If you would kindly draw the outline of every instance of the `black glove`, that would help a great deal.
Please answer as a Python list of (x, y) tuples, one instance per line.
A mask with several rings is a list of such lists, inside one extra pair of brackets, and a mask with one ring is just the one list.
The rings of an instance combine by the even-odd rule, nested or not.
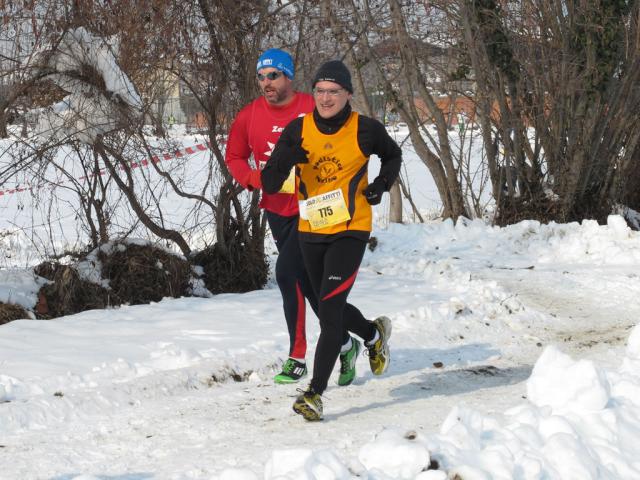
[(278, 144), (278, 169), (282, 172), (289, 172), (296, 164), (307, 163), (309, 162), (307, 155), (309, 152), (302, 147), (302, 137), (298, 142), (292, 145)]
[(378, 205), (381, 201), (383, 193), (387, 190), (387, 184), (386, 180), (382, 177), (379, 176), (362, 191), (367, 200), (370, 205)]

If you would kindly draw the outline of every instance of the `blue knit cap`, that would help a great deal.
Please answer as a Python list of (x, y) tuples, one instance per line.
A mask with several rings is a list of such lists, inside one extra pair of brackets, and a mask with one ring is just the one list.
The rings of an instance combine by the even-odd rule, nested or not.
[(256, 70), (257, 71), (263, 68), (272, 67), (281, 71), (290, 79), (294, 79), (295, 70), (292, 58), (288, 53), (282, 50), (273, 48), (265, 51), (258, 59)]

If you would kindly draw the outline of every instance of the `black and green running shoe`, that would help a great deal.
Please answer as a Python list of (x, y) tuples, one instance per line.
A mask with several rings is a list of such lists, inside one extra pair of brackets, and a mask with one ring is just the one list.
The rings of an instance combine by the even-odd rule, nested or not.
[(352, 346), (347, 352), (341, 353), (339, 357), (340, 363), (340, 374), (338, 380), (338, 386), (346, 386), (351, 384), (355, 378), (356, 374), (356, 361), (361, 348), (360, 342), (356, 338), (351, 337)]
[(277, 384), (287, 384), (294, 383), (298, 382), (301, 378), (307, 375), (307, 369), (306, 364), (291, 358), (289, 358), (284, 364), (281, 372), (274, 377), (274, 382)]
[(300, 415), (308, 421), (319, 421), (323, 419), (323, 404), (320, 395), (318, 394), (309, 386), (306, 391), (299, 390), (301, 393), (296, 399), (293, 405), (293, 411)]
[(368, 350), (367, 354), (369, 359), (371, 370), (374, 375), (381, 375), (387, 370), (390, 360), (390, 355), (388, 343), (392, 328), (391, 320), (384, 316), (374, 319), (374, 325), (379, 334), (378, 339), (372, 344), (364, 343)]

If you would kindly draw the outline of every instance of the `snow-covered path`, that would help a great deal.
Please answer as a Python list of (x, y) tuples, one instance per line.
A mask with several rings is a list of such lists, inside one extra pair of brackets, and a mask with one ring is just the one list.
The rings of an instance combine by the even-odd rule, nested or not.
[(121, 478), (122, 472), (128, 472), (126, 478), (210, 478), (211, 473), (235, 466), (241, 466), (260, 473), (274, 450), (303, 448), (333, 449), (347, 459), (353, 457), (359, 447), (371, 440), (371, 432), (391, 424), (409, 430), (435, 432), (454, 404), (485, 405), (489, 413), (502, 411), (518, 402), (522, 394), (522, 382), (530, 373), (527, 367), (501, 369), (475, 368), (437, 372), (415, 366), (415, 370), (404, 373), (391, 372), (383, 379), (367, 380), (366, 390), (362, 381), (348, 388), (332, 388), (325, 397), (325, 421), (317, 424), (305, 423), (291, 412), (290, 405), (296, 392), (294, 386), (278, 387), (270, 383), (229, 383), (208, 388), (179, 389), (167, 395), (160, 392), (139, 392), (148, 387), (149, 380), (131, 386), (123, 403), (107, 413), (85, 414), (71, 421), (5, 437), (3, 452), (11, 461), (3, 478), (73, 478), (83, 472), (100, 472), (102, 478)]
[[(640, 304), (638, 300), (638, 276), (634, 267), (622, 268), (594, 268), (590, 265), (588, 275), (581, 269), (565, 265), (559, 275), (558, 266), (548, 268), (505, 270), (491, 268), (477, 273), (479, 278), (496, 281), (504, 291), (514, 295), (531, 310), (536, 310), (559, 320), (558, 325), (551, 324), (551, 329), (540, 335), (545, 344), (552, 343), (561, 344), (564, 351), (586, 358), (596, 358), (600, 355), (606, 355), (608, 349), (622, 346), (626, 343), (632, 327), (637, 324), (640, 317)], [(571, 291), (571, 295), (567, 296), (567, 291)]]

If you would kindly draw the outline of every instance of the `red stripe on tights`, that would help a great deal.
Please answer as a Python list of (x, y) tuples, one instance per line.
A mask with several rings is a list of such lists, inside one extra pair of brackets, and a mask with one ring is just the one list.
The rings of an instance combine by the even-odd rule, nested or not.
[(299, 359), (304, 359), (306, 355), (307, 344), (306, 343), (306, 331), (305, 324), (306, 316), (305, 314), (306, 306), (304, 297), (302, 293), (298, 282), (296, 282), (297, 308), (297, 314), (295, 337), (293, 350), (290, 355), (291, 357)]
[(328, 294), (322, 298), (323, 301), (341, 293), (351, 287), (355, 281), (356, 276), (358, 271), (356, 270), (348, 279), (341, 284), (333, 291)]

